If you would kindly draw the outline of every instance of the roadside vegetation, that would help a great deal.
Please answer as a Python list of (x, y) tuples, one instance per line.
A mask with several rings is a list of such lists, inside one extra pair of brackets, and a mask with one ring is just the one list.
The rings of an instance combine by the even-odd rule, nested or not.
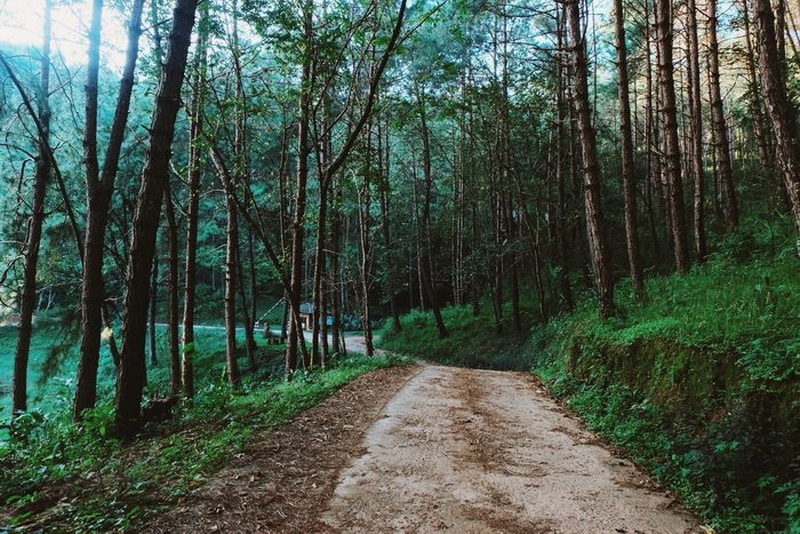
[(668, 487), (719, 532), (744, 533), (771, 532), (800, 532), (800, 457), (796, 456), (800, 435), (800, 337), (796, 328), (800, 321), (800, 279), (791, 236), (776, 225), (750, 223), (721, 247), (705, 264), (695, 266), (688, 276), (671, 275), (647, 279), (647, 300), (638, 303), (627, 280), (618, 284), (616, 317), (601, 321), (591, 294), (584, 295), (576, 312), (555, 317), (545, 324), (532, 323), (526, 336), (495, 335), (488, 312), (474, 315), (470, 306), (443, 310), (451, 336), (431, 342), (434, 325), (428, 314), (416, 311), (403, 318), (403, 332), (384, 330), (382, 347), (450, 365), (531, 370), (586, 421), (587, 425), (624, 450), (659, 482)]
[[(50, 529), (77, 532), (124, 531), (144, 518), (175, 503), (228, 461), (245, 446), (253, 435), (285, 422), (298, 413), (318, 403), (355, 377), (378, 368), (404, 362), (401, 358), (351, 356), (335, 362), (329, 370), (297, 373), (290, 383), (283, 376), (283, 346), (267, 346), (259, 349), (259, 375), (247, 377), (239, 390), (232, 390), (225, 380), (225, 333), (221, 330), (198, 333), (198, 367), (208, 371), (198, 376), (198, 391), (193, 401), (176, 405), (170, 418), (164, 414), (147, 424), (134, 442), (126, 443), (112, 438), (113, 404), (109, 400), (87, 413), (82, 425), (71, 420), (71, 396), (52, 388), (40, 391), (49, 398), (39, 411), (31, 411), (14, 419), (8, 439), (0, 440), (0, 529), (23, 525), (27, 526), (46, 525)], [(163, 365), (151, 369), (149, 384), (168, 384), (167, 367)], [(37, 333), (43, 347), (53, 340), (56, 329), (42, 329)], [(108, 376), (102, 387), (113, 387), (113, 367), (109, 362)]]

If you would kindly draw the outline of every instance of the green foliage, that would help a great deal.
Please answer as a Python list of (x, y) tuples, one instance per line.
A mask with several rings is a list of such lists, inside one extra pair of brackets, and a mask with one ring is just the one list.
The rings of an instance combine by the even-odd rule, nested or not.
[[(113, 418), (112, 405), (106, 404), (87, 412), (84, 424), (76, 425), (71, 422), (68, 408), (46, 415), (32, 411), (12, 422), (11, 439), (0, 443), (0, 503), (15, 510), (13, 519), (18, 525), (27, 519), (40, 526), (47, 525), (76, 532), (123, 531), (146, 515), (177, 500), (245, 446), (252, 434), (285, 422), (299, 412), (318, 403), (356, 376), (381, 367), (409, 363), (406, 359), (391, 357), (370, 358), (352, 357), (340, 361), (334, 369), (299, 374), (291, 383), (279, 380), (247, 384), (237, 392), (222, 384), (207, 384), (192, 402), (181, 405), (175, 418), (161, 425), (148, 427), (141, 438), (128, 446), (107, 437)], [(41, 516), (36, 515), (67, 494), (70, 498)]]
[(797, 386), (800, 375), (800, 341), (796, 329), (800, 315), (798, 265), (794, 256), (780, 254), (788, 241), (774, 228), (738, 233), (705, 265), (696, 266), (688, 276), (669, 276), (647, 280), (648, 301), (637, 303), (627, 283), (620, 284), (617, 303), (623, 312), (614, 319), (600, 322), (592, 303), (585, 303), (577, 312), (533, 329), (530, 348), (535, 353), (533, 369), (597, 431), (622, 447), (657, 479), (677, 492), (684, 502), (709, 520), (719, 532), (798, 531), (798, 487), (800, 472), (796, 450), (800, 429), (795, 413), (800, 403)]
[[(444, 308), (441, 313), (449, 332), (448, 338), (439, 338), (431, 312), (413, 310), (402, 318), (403, 329), (399, 332), (393, 331), (390, 319), (386, 322), (379, 341), (380, 346), (389, 350), (448, 365), (504, 370), (526, 370), (530, 368), (531, 363), (525, 359), (523, 348), (527, 338), (527, 332), (518, 335), (498, 336), (493, 324), (494, 320), (489, 310), (476, 314), (470, 306)], [(509, 310), (505, 309), (505, 315), (509, 316)]]

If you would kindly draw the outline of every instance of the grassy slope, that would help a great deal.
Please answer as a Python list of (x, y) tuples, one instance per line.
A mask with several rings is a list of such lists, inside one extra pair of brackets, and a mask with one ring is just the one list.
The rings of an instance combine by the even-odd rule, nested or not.
[[(76, 532), (123, 530), (141, 517), (177, 500), (244, 446), (250, 435), (260, 429), (281, 424), (300, 411), (318, 403), (353, 378), (377, 368), (402, 362), (395, 358), (351, 358), (340, 362), (330, 371), (298, 374), (295, 381), (287, 384), (275, 370), (279, 366), (283, 347), (264, 347), (259, 354), (261, 369), (258, 376), (246, 378), (243, 389), (234, 393), (224, 382), (224, 337), (218, 332), (198, 332), (199, 357), (196, 361), (198, 393), (193, 404), (179, 407), (177, 417), (164, 423), (148, 425), (142, 438), (127, 446), (107, 437), (112, 417), (110, 399), (90, 413), (82, 428), (70, 422), (68, 387), (56, 400), (37, 404), (39, 409), (23, 416), (15, 427), (24, 438), (0, 441), (0, 531), (4, 520), (18, 522), (33, 514), (34, 521)], [(149, 374), (149, 381), (155, 390), (168, 388), (168, 371), (163, 363)], [(35, 370), (56, 330), (40, 330)], [(70, 370), (72, 361), (69, 357), (58, 369)], [(72, 497), (52, 507), (65, 492)], [(110, 392), (111, 382), (107, 379), (103, 387)], [(243, 358), (239, 364), (245, 369), (246, 363)]]
[(635, 303), (625, 282), (618, 287), (619, 318), (601, 322), (591, 300), (575, 313), (532, 328), (527, 339), (495, 337), (488, 317), (475, 317), (466, 309), (444, 310), (451, 337), (438, 341), (429, 314), (414, 312), (403, 320), (403, 333), (386, 331), (382, 346), (444, 363), (501, 368), (527, 368), (543, 377), (596, 430), (622, 446), (660, 481), (669, 485), (721, 532), (752, 532), (779, 531), (800, 532), (800, 458), (796, 457), (797, 411), (800, 406), (800, 300), (800, 265), (790, 253), (768, 255), (778, 260), (765, 261), (758, 255), (743, 260), (732, 255), (720, 256), (685, 277), (672, 276), (648, 280), (648, 302)]

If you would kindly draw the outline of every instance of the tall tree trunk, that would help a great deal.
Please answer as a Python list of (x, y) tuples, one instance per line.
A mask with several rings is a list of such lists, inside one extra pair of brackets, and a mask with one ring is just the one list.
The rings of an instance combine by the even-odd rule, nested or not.
[(664, 156), (666, 164), (666, 190), (669, 220), (669, 229), (672, 236), (673, 251), (676, 268), (679, 274), (687, 274), (689, 269), (689, 260), (687, 245), (681, 170), (681, 158), (679, 148), (676, 100), (673, 70), (672, 0), (656, 0), (656, 17), (657, 45), (659, 53), (659, 78), (664, 136)]
[(655, 264), (660, 264), (662, 257), (660, 242), (657, 229), (655, 198), (660, 186), (660, 161), (657, 154), (659, 141), (656, 110), (658, 97), (655, 93), (653, 76), (652, 53), (652, 27), (650, 21), (650, 12), (648, 8), (649, 3), (645, 1), (644, 5), (646, 65), (645, 116), (646, 173), (644, 201), (648, 223), (648, 229), (653, 250), (653, 259)]
[[(279, 199), (280, 204), (278, 215), (280, 235), (281, 258), (289, 258), (290, 230), (289, 226), (290, 208), (288, 189), (290, 127), (286, 126), (287, 120), (285, 111), (282, 123), (284, 125), (281, 138), (280, 160), (278, 173)], [(284, 289), (284, 303), (281, 321), (281, 339), (286, 340), (288, 335), (289, 310), (290, 306), (289, 299), (289, 292)], [(289, 262), (284, 261), (283, 275), (287, 280), (290, 276)]]
[(420, 275), (422, 287), (429, 301), (433, 314), (439, 337), (444, 338), (448, 336), (448, 332), (442, 317), (432, 277), (430, 256), (432, 252), (431, 247), (430, 226), (432, 198), (433, 177), (431, 165), (430, 140), (430, 133), (427, 126), (426, 114), (424, 97), (418, 94), (418, 100), (421, 125), (421, 132), (423, 148), (424, 190), (424, 198), (420, 220)]
[(299, 351), (303, 346), (303, 332), (298, 320), (302, 296), (304, 245), (304, 228), (309, 170), (309, 157), (310, 153), (309, 132), (311, 117), (311, 98), (310, 89), (312, 81), (312, 50), (313, 44), (312, 11), (313, 7), (310, 1), (305, 1), (303, 9), (303, 28), (306, 50), (304, 55), (300, 81), (300, 114), (298, 126), (298, 146), (297, 175), (292, 226), (290, 261), (290, 285), (289, 298), (290, 310), (289, 327), (285, 366), (287, 377), (291, 377), (297, 368)]
[(595, 131), (591, 123), (591, 114), (587, 79), (588, 73), (585, 45), (580, 26), (580, 17), (579, 0), (571, 0), (566, 3), (568, 24), (572, 51), (575, 80), (574, 106), (576, 111), (583, 164), (585, 213), (590, 252), (595, 275), (595, 281), (599, 295), (599, 311), (602, 318), (610, 317), (614, 313), (613, 286), (610, 269), (610, 256), (606, 241), (605, 231), (600, 202), (600, 171), (596, 151)]
[(183, 333), (182, 345), (181, 380), (184, 394), (188, 399), (194, 396), (194, 376), (193, 363), (196, 352), (194, 328), (197, 276), (196, 260), (199, 225), (199, 205), (201, 178), (201, 142), (204, 99), (203, 95), (206, 73), (208, 34), (208, 3), (202, 3), (199, 14), (197, 48), (193, 62), (192, 85), (192, 99), (190, 104), (189, 129), (188, 202), (186, 220), (186, 238), (184, 280), (184, 306), (182, 323)]
[(790, 202), (793, 217), (798, 233), (796, 252), (800, 257), (800, 142), (797, 137), (797, 113), (788, 96), (785, 82), (783, 78), (773, 13), (769, 0), (754, 0), (756, 18), (759, 29), (759, 59), (761, 75), (761, 85), (766, 105), (773, 127), (780, 166), (783, 172), (784, 183)]
[[(241, 243), (237, 242), (236, 248), (238, 289), (240, 298), (241, 306), (242, 319), (245, 337), (245, 351), (248, 364), (248, 371), (252, 374), (256, 372), (257, 368), (257, 364), (255, 355), (256, 345), (254, 335), (254, 324), (256, 319), (251, 307), (251, 302), (256, 296), (251, 285), (250, 298), (248, 298), (248, 292), (245, 287), (245, 282), (247, 279), (245, 276), (244, 263), (242, 256)], [(249, 265), (252, 265), (253, 258), (251, 253)], [(248, 251), (252, 253), (252, 247), (248, 246)]]
[[(97, 119), (97, 81), (99, 66), (100, 33), (102, 13), (102, 0), (95, 0), (90, 35), (90, 59), (87, 68), (86, 126), (85, 133), (88, 144), (85, 148), (88, 210), (84, 243), (81, 302), (81, 329), (82, 333), (79, 365), (73, 409), (74, 419), (79, 419), (83, 410), (94, 407), (96, 402), (96, 390), (102, 323), (112, 333), (110, 313), (105, 304), (105, 290), (102, 272), (104, 255), (105, 235), (109, 219), (109, 206), (116, 178), (123, 139), (128, 118), (141, 32), (141, 22), (144, 0), (135, 0), (129, 23), (126, 56), (110, 137), (101, 176), (98, 169), (96, 143)], [(113, 357), (116, 352), (115, 365), (119, 364), (119, 357), (113, 334), (108, 338)]]
[(340, 341), (342, 337), (342, 315), (340, 273), (341, 229), (341, 214), (340, 209), (343, 199), (343, 192), (338, 180), (333, 185), (334, 205), (332, 209), (331, 224), (331, 243), (330, 272), (329, 277), (330, 285), (333, 322), (332, 327), (332, 351), (335, 356), (340, 356), (344, 354), (344, 348)]
[[(384, 249), (384, 267), (387, 271), (387, 286), (386, 290), (388, 294), (392, 319), (392, 329), (397, 332), (402, 331), (402, 324), (400, 318), (394, 279), (395, 266), (393, 265), (394, 257), (392, 253), (392, 238), (390, 220), (390, 193), (391, 189), (390, 174), (390, 149), (388, 125), (387, 119), (387, 131), (383, 131), (380, 124), (378, 129), (379, 153), (379, 175), (381, 179), (380, 193), (381, 227)], [(386, 142), (381, 141), (386, 134)]]
[[(326, 311), (323, 305), (324, 296), (326, 289), (324, 281), (326, 276), (326, 264), (327, 258), (326, 247), (328, 207), (329, 180), (322, 179), (320, 184), (317, 232), (317, 241), (314, 266), (312, 303), (313, 309), (312, 334), (312, 359), (322, 366), (326, 356), (325, 350), (320, 351), (320, 335), (325, 336), (322, 326), (326, 321)], [(326, 340), (322, 339), (322, 345), (326, 345)]]
[(159, 217), (165, 183), (169, 176), (169, 164), (175, 122), (180, 105), (180, 91), (183, 80), (197, 0), (177, 0), (174, 12), (173, 24), (169, 39), (170, 45), (156, 97), (156, 105), (150, 130), (150, 141), (147, 151), (133, 224), (133, 233), (129, 253), (126, 281), (125, 313), (121, 359), (117, 387), (115, 421), (119, 435), (123, 437), (131, 437), (139, 428), (141, 421), (141, 399), (145, 376), (144, 353), (148, 297), (145, 288), (150, 277)]
[(697, 262), (704, 262), (707, 255), (707, 249), (705, 225), (705, 180), (704, 173), (702, 116), (699, 44), (698, 39), (697, 9), (695, 0), (688, 0), (687, 8), (688, 58), (689, 106), (690, 137), (688, 146), (690, 165), (694, 183), (693, 209), (694, 252)]
[(236, 290), (238, 283), (238, 243), (239, 242), (237, 208), (233, 197), (234, 193), (231, 187), (225, 187), (227, 221), (226, 226), (226, 248), (225, 271), (224, 299), (226, 342), (226, 358), (228, 381), (233, 388), (239, 387), (241, 378), (237, 357), (236, 326)]
[(365, 148), (365, 168), (363, 180), (359, 187), (359, 207), (358, 211), (359, 223), (359, 238), (361, 254), (360, 269), (362, 309), (362, 329), (365, 340), (366, 355), (372, 357), (374, 353), (371, 319), (370, 297), (372, 245), (370, 217), (371, 203), (372, 143), (372, 122), (370, 122), (365, 133), (366, 137)]
[(164, 201), (167, 224), (168, 254), (168, 301), (167, 305), (168, 337), (168, 349), (170, 365), (171, 389), (171, 395), (175, 396), (179, 394), (182, 388), (181, 373), (179, 315), (179, 293), (180, 289), (179, 270), (179, 258), (178, 225), (173, 202), (171, 185), (168, 181), (165, 187)]
[(747, 66), (749, 90), (751, 95), (750, 106), (754, 120), (754, 129), (757, 140), (760, 163), (764, 169), (774, 169), (774, 154), (769, 137), (770, 133), (767, 126), (762, 97), (759, 85), (759, 78), (756, 72), (756, 63), (748, 5), (748, 0), (741, 0), (741, 10), (744, 27), (745, 51), (746, 55), (745, 60)]
[(152, 273), (150, 283), (149, 308), (148, 318), (149, 320), (150, 364), (153, 368), (158, 364), (157, 355), (156, 330), (156, 324), (157, 304), (159, 281), (159, 259), (158, 250), (156, 249), (153, 260)]
[(620, 107), (620, 125), (622, 140), (622, 166), (625, 228), (626, 234), (626, 244), (629, 267), (633, 288), (637, 299), (642, 300), (644, 296), (644, 278), (639, 249), (636, 198), (636, 185), (629, 94), (629, 83), (627, 61), (627, 52), (625, 22), (622, 0), (615, 0), (614, 4), (615, 14), (615, 41), (617, 52), (618, 96)]
[(50, 117), (49, 98), (52, 0), (45, 0), (44, 23), (43, 35), (44, 39), (40, 63), (41, 67), (38, 101), (38, 120), (39, 124), (38, 153), (34, 174), (32, 211), (28, 224), (27, 234), (22, 254), (24, 262), (24, 279), (20, 297), (20, 314), (12, 387), (12, 414), (19, 414), (27, 410), (27, 374), (32, 331), (32, 323), (36, 305), (38, 260), (44, 220), (46, 191), (52, 168), (49, 144)]
[[(556, 89), (557, 122), (556, 127), (556, 193), (555, 230), (558, 271), (558, 277), (561, 295), (567, 312), (571, 312), (574, 306), (574, 302), (570, 280), (570, 271), (567, 230), (567, 203), (566, 186), (567, 166), (566, 131), (565, 124), (568, 119), (565, 96), (567, 83), (567, 76), (563, 56), (559, 56), (557, 60)], [(558, 49), (563, 51), (566, 47), (566, 5), (559, 12), (557, 36)]]
[(509, 53), (508, 46), (510, 38), (508, 27), (507, 3), (503, 2), (501, 10), (502, 29), (501, 82), (501, 114), (500, 135), (502, 188), (507, 191), (503, 196), (504, 226), (510, 246), (506, 252), (509, 275), (509, 287), (511, 306), (512, 329), (516, 332), (522, 332), (520, 298), (518, 256), (515, 246), (519, 239), (519, 230), (515, 214), (512, 186), (512, 177), (514, 173), (511, 143), (511, 137), (509, 83), (509, 68), (508, 63)]
[(722, 191), (724, 224), (728, 232), (735, 230), (739, 223), (739, 215), (735, 188), (734, 184), (728, 131), (724, 113), (720, 81), (719, 48), (717, 34), (717, 0), (708, 0), (708, 39), (709, 45), (708, 60), (710, 84), (712, 125), (714, 132), (715, 152), (717, 159), (718, 180)]
[[(237, 184), (244, 184), (249, 187), (249, 161), (247, 155), (247, 95), (244, 88), (243, 70), (241, 64), (241, 52), (239, 42), (239, 21), (238, 0), (234, 0), (231, 9), (233, 18), (231, 39), (232, 55), (235, 78), (235, 114), (234, 145), (235, 167), (234, 178)], [(245, 348), (250, 372), (254, 373), (256, 369), (255, 352), (255, 342), (253, 333), (255, 317), (251, 317), (245, 284), (244, 270), (239, 237), (238, 220), (236, 213), (237, 208), (235, 198), (231, 198), (232, 204), (235, 228), (234, 254), (236, 259), (235, 271), (234, 290), (238, 288), (240, 294), (245, 337)], [(233, 345), (236, 346), (235, 335), (235, 318), (234, 321)]]

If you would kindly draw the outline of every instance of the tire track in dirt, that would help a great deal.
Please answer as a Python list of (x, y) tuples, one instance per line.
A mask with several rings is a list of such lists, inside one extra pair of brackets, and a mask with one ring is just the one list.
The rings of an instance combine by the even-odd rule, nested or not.
[(600, 440), (554, 402), (530, 375), (430, 366), (412, 379), (386, 406), (382, 417), (367, 431), (364, 454), (345, 469), (322, 521), (335, 532), (484, 533), (676, 533), (700, 532), (697, 521), (635, 467), (602, 447)]

